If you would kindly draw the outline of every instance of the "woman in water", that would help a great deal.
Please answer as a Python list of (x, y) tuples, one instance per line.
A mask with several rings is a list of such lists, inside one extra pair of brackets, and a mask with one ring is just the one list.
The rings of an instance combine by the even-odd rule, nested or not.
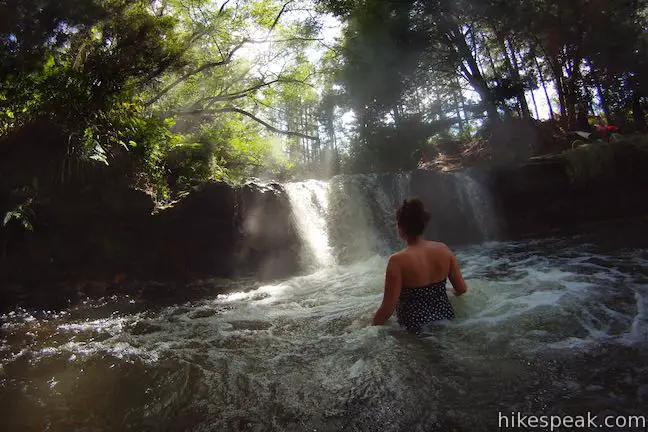
[(423, 233), (431, 217), (418, 197), (405, 200), (397, 212), (397, 225), (401, 238), (407, 242), (407, 248), (390, 256), (386, 270), (384, 298), (373, 319), (373, 325), (383, 325), (396, 309), (398, 323), (408, 331), (417, 332), (423, 327), (435, 321), (454, 319), (455, 314), (446, 292), (446, 279), (450, 280), (456, 296), (460, 296), (468, 290), (461, 273), (456, 257), (448, 247), (442, 243), (424, 240)]

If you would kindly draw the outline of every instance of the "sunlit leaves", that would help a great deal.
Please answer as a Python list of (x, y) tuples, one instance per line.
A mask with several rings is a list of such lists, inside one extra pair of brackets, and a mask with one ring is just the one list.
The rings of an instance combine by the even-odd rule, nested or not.
[[(255, 0), (246, 2), (176, 4), (172, 12), (183, 24), (185, 34), (195, 36), (185, 54), (190, 63), (176, 74), (168, 76), (151, 94), (155, 112), (179, 115), (175, 130), (190, 135), (199, 133), (204, 138), (209, 135), (207, 146), (215, 152), (210, 163), (218, 166), (214, 172), (224, 169), (232, 176), (242, 175), (247, 169), (235, 168), (248, 165), (251, 169), (268, 163), (274, 159), (263, 155), (268, 142), (278, 142), (276, 154), (281, 154), (281, 142), (247, 117), (225, 111), (231, 108), (244, 110), (283, 130), (302, 132), (305, 125), (288, 120), (286, 106), (306, 103), (314, 113), (318, 96), (313, 87), (317, 74), (306, 54), (318, 28), (312, 17), (307, 14), (298, 19), (292, 10), (305, 7), (304, 2), (268, 0)], [(317, 126), (308, 126), (312, 130)]]
[[(252, 0), (168, 0), (151, 2), (143, 0), (64, 0), (41, 7), (39, 0), (26, 0), (14, 8), (9, 16), (0, 17), (0, 48), (0, 134), (45, 119), (56, 125), (68, 141), (59, 143), (68, 157), (87, 165), (121, 171), (128, 180), (150, 188), (162, 187), (171, 178), (174, 166), (186, 185), (197, 179), (238, 177), (289, 166), (283, 151), (285, 142), (269, 131), (279, 132), (316, 133), (318, 95), (313, 87), (318, 73), (309, 60), (309, 51), (318, 30), (316, 19), (309, 13), (307, 1)], [(303, 112), (306, 120), (298, 121), (298, 112)]]
[(285, 158), (278, 142), (262, 134), (262, 127), (247, 118), (237, 115), (233, 115), (226, 118), (220, 118), (212, 124), (202, 126), (200, 131), (186, 137), (170, 150), (166, 159), (166, 164), (174, 179), (176, 188), (186, 188), (197, 182), (212, 179), (236, 182), (250, 176), (256, 176), (279, 170), (288, 166), (288, 162)]
[(270, 0), (262, 0), (260, 1), (251, 2), (250, 10), (250, 14), (253, 20), (253, 22), (264, 28), (269, 29), (275, 22), (279, 13), (283, 9), (283, 4)]

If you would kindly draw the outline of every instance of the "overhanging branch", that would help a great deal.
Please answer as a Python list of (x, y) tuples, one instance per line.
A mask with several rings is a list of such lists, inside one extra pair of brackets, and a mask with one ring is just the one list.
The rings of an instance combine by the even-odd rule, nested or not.
[(239, 99), (247, 96), (251, 93), (264, 87), (266, 87), (276, 83), (294, 83), (308, 85), (310, 86), (311, 84), (301, 80), (289, 78), (277, 78), (270, 81), (262, 82), (258, 84), (236, 92), (209, 97), (204, 98), (197, 101), (194, 105), (207, 101), (211, 104), (224, 101)]
[(218, 15), (219, 16), (220, 16), (224, 13), (226, 5), (228, 4), (230, 0), (226, 0), (222, 5), (219, 10)]
[(226, 57), (218, 61), (206, 63), (184, 74), (159, 92), (143, 104), (148, 106), (154, 103), (171, 90), (184, 81), (192, 76), (215, 67), (223, 66), (228, 64), (232, 61), (234, 54), (246, 44), (249, 41), (246, 39), (242, 41), (231, 50)]
[(290, 4), (294, 2), (294, 0), (290, 0), (285, 3), (284, 4), (280, 11), (275, 18), (275, 19), (272, 24), (268, 31), (266, 38), (267, 39), (274, 30), (278, 23), (282, 15), (286, 10), (286, 9)]
[(288, 136), (297, 137), (315, 141), (319, 141), (319, 137), (309, 135), (297, 132), (279, 129), (253, 114), (247, 111), (237, 107), (230, 106), (218, 109), (204, 110), (197, 109), (196, 110), (185, 111), (174, 113), (179, 116), (204, 115), (213, 115), (221, 113), (237, 113), (245, 116), (260, 124), (272, 132)]

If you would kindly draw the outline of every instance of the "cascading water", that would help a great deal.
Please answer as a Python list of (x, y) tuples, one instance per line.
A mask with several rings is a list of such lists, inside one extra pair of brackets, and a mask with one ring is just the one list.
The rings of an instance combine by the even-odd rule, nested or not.
[(309, 252), (306, 263), (307, 267), (325, 267), (336, 263), (330, 248), (326, 223), (328, 203), (328, 182), (313, 180), (286, 184), (285, 188), (291, 204), (295, 220), (302, 239), (306, 243)]
[(489, 240), (494, 239), (497, 235), (497, 231), (496, 216), (492, 206), (489, 192), (476, 180), (473, 178), (469, 172), (455, 172), (448, 174), (454, 177), (458, 200), (460, 204), (462, 211), (470, 213), (477, 226), (483, 240)]
[(331, 200), (329, 220), (329, 232), (335, 248), (343, 262), (350, 262), (377, 254), (386, 255), (401, 247), (403, 241), (398, 238), (395, 222), (395, 215), (398, 207), (410, 194), (410, 173), (399, 173), (397, 174), (369, 174), (349, 176), (338, 176), (331, 181)]

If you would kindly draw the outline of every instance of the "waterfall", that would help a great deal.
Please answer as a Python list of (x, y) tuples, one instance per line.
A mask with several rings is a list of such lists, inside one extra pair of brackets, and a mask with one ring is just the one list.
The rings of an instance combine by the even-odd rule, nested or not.
[(330, 246), (327, 226), (328, 194), (328, 182), (312, 180), (302, 182), (290, 183), (285, 185), (285, 189), (292, 207), (293, 215), (300, 235), (306, 247), (307, 253), (303, 258), (305, 267), (322, 268), (336, 263)]
[(410, 173), (399, 173), (397, 174), (369, 174), (336, 176), (331, 182), (329, 222), (329, 234), (337, 256), (344, 262), (365, 258), (373, 254), (386, 255), (401, 247), (403, 242), (398, 238), (395, 219), (396, 209), (410, 193)]
[(495, 238), (497, 234), (496, 218), (494, 212), (489, 192), (476, 180), (467, 172), (455, 172), (450, 174), (454, 177), (457, 194), (461, 211), (472, 214), (472, 217), (483, 240), (489, 240)]
[(403, 173), (340, 175), (327, 182), (314, 180), (286, 184), (285, 189), (292, 207), (293, 218), (304, 246), (302, 268), (316, 269), (336, 264), (350, 263), (365, 259), (377, 254), (385, 256), (405, 246), (396, 229), (396, 210), (404, 200), (414, 194), (421, 198), (432, 214), (432, 220), (426, 234), (427, 238), (450, 243), (469, 242), (494, 239), (497, 233), (493, 209), (488, 191), (469, 173), (430, 174), (427, 178), (415, 178), (409, 172)]

